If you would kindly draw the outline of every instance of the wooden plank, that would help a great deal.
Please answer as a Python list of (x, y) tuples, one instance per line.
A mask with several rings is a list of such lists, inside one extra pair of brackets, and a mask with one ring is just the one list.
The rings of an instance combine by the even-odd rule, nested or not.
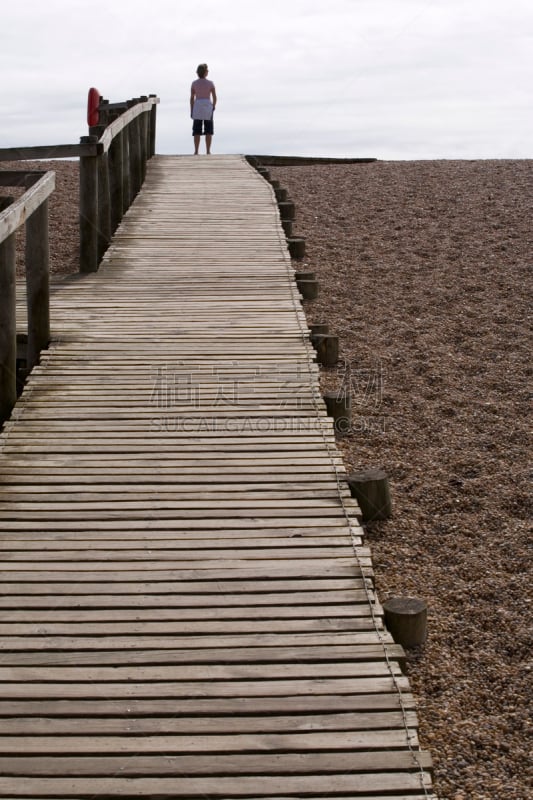
[(417, 717), (413, 711), (408, 711), (405, 720), (401, 713), (393, 711), (379, 712), (355, 712), (314, 715), (281, 716), (273, 714), (261, 716), (245, 716), (233, 717), (212, 715), (208, 717), (128, 717), (127, 721), (120, 717), (57, 717), (0, 718), (0, 735), (34, 736), (67, 735), (83, 730), (85, 735), (105, 736), (114, 734), (141, 735), (185, 734), (192, 735), (243, 733), (247, 732), (268, 733), (323, 730), (354, 731), (402, 729), (406, 721), (410, 728), (416, 729)]
[(350, 793), (348, 797), (361, 798), (370, 792), (375, 799), (376, 794), (384, 793), (397, 798), (399, 793), (409, 793), (409, 800), (413, 798), (413, 792), (420, 792), (419, 797), (426, 797), (422, 787), (430, 789), (431, 783), (429, 774), (404, 771), (384, 774), (350, 774), (299, 776), (262, 776), (227, 778), (218, 776), (213, 778), (58, 778), (0, 778), (0, 797), (87, 797), (145, 797), (164, 796), (176, 798), (229, 798), (246, 797), (250, 798), (267, 797), (274, 798), (281, 795), (304, 793), (308, 797), (319, 797), (323, 800), (329, 794)]
[[(56, 756), (52, 758), (11, 756), (7, 758), (0, 756), (0, 772), (5, 775), (41, 776), (45, 777), (70, 775), (93, 777), (104, 774), (131, 777), (155, 776), (160, 777), (172, 776), (178, 779), (184, 776), (205, 775), (231, 776), (277, 774), (275, 775), (346, 773), (357, 771), (366, 772), (383, 772), (414, 769), (413, 756), (408, 752), (385, 752), (314, 753), (310, 755), (306, 753), (291, 754), (283, 753), (252, 755), (227, 754), (221, 755), (216, 754), (185, 756), (168, 754), (157, 756), (135, 755), (135, 759), (130, 756)], [(418, 756), (421, 768), (431, 768), (431, 761), (425, 753)], [(384, 735), (383, 742), (385, 747), (394, 741)], [(368, 736), (370, 746), (373, 738)]]

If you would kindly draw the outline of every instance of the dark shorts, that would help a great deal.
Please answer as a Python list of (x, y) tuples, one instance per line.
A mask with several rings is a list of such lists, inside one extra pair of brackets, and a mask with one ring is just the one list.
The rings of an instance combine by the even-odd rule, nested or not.
[(207, 120), (198, 120), (194, 119), (193, 122), (193, 128), (192, 130), (193, 136), (206, 134), (209, 135), (213, 135), (214, 131), (214, 126), (213, 119)]

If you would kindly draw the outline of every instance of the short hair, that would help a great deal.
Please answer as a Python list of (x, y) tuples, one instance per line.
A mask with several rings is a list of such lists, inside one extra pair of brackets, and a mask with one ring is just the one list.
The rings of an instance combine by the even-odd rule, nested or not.
[(208, 68), (207, 64), (203, 63), (204, 64), (200, 64), (197, 68), (197, 74), (199, 78), (204, 78), (208, 70)]

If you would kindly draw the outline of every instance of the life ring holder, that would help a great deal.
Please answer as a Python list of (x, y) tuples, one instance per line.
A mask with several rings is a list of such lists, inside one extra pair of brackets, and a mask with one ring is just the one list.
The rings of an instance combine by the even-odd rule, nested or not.
[(87, 121), (89, 128), (98, 125), (99, 121), (100, 92), (95, 87), (89, 88), (87, 106)]

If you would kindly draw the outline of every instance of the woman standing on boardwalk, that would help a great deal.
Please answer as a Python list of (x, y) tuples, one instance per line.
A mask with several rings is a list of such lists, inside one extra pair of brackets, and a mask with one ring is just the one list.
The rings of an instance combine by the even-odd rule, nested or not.
[(213, 117), (213, 113), (215, 109), (217, 100), (216, 92), (214, 83), (207, 79), (208, 69), (207, 64), (200, 64), (197, 69), (198, 78), (191, 85), (190, 105), (191, 109), (191, 117), (193, 120), (194, 154), (198, 155), (201, 136), (205, 133), (206, 141), (206, 153), (210, 154), (212, 138), (214, 132)]

